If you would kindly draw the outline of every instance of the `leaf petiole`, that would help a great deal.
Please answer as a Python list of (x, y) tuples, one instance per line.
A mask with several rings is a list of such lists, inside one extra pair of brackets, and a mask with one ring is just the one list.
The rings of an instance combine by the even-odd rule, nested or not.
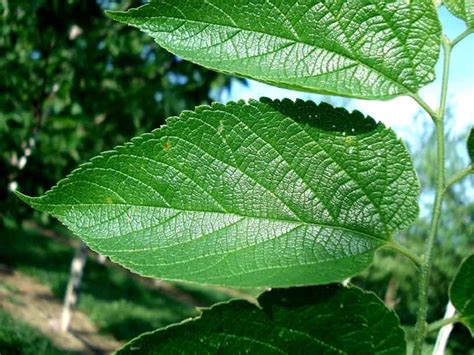
[(427, 112), (432, 119), (434, 121), (438, 119), (438, 115), (424, 100), (418, 93), (414, 93), (409, 95)]
[(451, 178), (447, 181), (445, 188), (445, 193), (451, 187), (465, 178), (471, 174), (474, 174), (474, 164), (472, 164), (456, 174)]
[(443, 327), (443, 326), (458, 322), (460, 321), (460, 318), (458, 314), (452, 317), (448, 318), (444, 318), (429, 324), (427, 328), (427, 332), (432, 332), (437, 330)]
[(463, 32), (451, 41), (450, 40), (450, 44), (451, 48), (453, 48), (461, 41), (466, 37), (471, 34), (474, 33), (474, 28), (468, 28)]
[(392, 240), (390, 243), (386, 244), (386, 247), (390, 248), (397, 251), (407, 257), (414, 262), (414, 264), (418, 267), (420, 267), (423, 263), (422, 259), (418, 256), (413, 253), (407, 248), (400, 244)]

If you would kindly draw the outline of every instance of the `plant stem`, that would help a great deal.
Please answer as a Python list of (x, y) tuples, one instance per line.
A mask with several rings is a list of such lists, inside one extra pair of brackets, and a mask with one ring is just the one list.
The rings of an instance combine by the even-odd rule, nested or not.
[(446, 184), (445, 188), (445, 192), (452, 186), (467, 176), (471, 174), (474, 174), (474, 163), (463, 170), (454, 175), (452, 178), (450, 178)]
[(429, 332), (431, 332), (439, 329), (446, 325), (458, 322), (460, 320), (459, 315), (454, 315), (453, 317), (441, 319), (432, 323), (428, 325), (427, 330)]
[(440, 107), (436, 116), (432, 117), (434, 121), (436, 133), (437, 155), (436, 186), (436, 193), (432, 213), (432, 217), (429, 235), (425, 245), (425, 249), (419, 282), (418, 306), (417, 319), (415, 330), (415, 343), (413, 351), (413, 355), (421, 355), (427, 329), (426, 316), (427, 312), (429, 283), (432, 260), (432, 252), (433, 246), (438, 230), (441, 213), (443, 197), (445, 189), (445, 162), (444, 139), (444, 116), (446, 108), (451, 47), (450, 43), (444, 35), (442, 41), (444, 56), (442, 86), (440, 102)]
[(417, 266), (421, 266), (423, 263), (422, 259), (416, 255), (412, 253), (409, 249), (398, 243), (394, 241), (393, 240), (385, 246), (391, 248), (399, 252), (407, 257), (413, 261)]

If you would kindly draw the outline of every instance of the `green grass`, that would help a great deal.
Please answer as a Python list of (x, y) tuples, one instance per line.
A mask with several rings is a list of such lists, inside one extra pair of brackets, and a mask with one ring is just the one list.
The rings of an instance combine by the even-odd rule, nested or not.
[(29, 355), (46, 354), (50, 355), (63, 354), (72, 354), (56, 348), (54, 346), (49, 339), (30, 326), (23, 322), (14, 319), (0, 307), (0, 354), (5, 355)]
[[(109, 267), (100, 264), (89, 258), (85, 269), (78, 308), (88, 315), (98, 327), (101, 333), (113, 335), (118, 340), (128, 340), (143, 332), (152, 330), (184, 319), (197, 314), (193, 306), (178, 301), (133, 279), (123, 270)], [(28, 230), (2, 229), (0, 233), (0, 262), (35, 278), (40, 282), (50, 287), (57, 300), (62, 300), (67, 283), (71, 259), (74, 253), (73, 248), (41, 235), (37, 232)], [(179, 285), (180, 290), (184, 290), (205, 306), (229, 298), (221, 293), (204, 288)]]

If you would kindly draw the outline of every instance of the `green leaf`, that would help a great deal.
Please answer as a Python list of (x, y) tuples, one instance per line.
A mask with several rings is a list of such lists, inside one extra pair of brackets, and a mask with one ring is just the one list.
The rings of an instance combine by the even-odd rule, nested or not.
[(469, 28), (474, 28), (474, 0), (444, 0), (443, 2), (449, 10), (451, 12), (456, 16), (464, 20)]
[(465, 259), (462, 263), (450, 287), (450, 299), (456, 309), (460, 314), (461, 320), (470, 330), (472, 335), (474, 336), (474, 277), (473, 279), (474, 271), (474, 254)]
[(468, 137), (467, 144), (467, 146), (468, 154), (470, 158), (472, 163), (474, 163), (474, 128), (472, 128)]
[(264, 293), (258, 300), (261, 308), (244, 301), (234, 301), (216, 305), (203, 311), (201, 316), (154, 332), (144, 334), (133, 340), (117, 352), (121, 354), (165, 354), (176, 353), (178, 344), (180, 353), (259, 354), (287, 353), (316, 354), (404, 354), (406, 350), (404, 334), (400, 327), (398, 318), (394, 312), (388, 310), (374, 294), (365, 292), (357, 288), (345, 288), (341, 286), (330, 285), (308, 288), (299, 288), (276, 290)]
[(406, 148), (390, 130), (357, 112), (351, 113), (322, 103), (262, 100), (200, 107), (194, 112), (186, 111), (178, 118), (169, 118), (167, 126), (134, 139), (126, 145), (105, 153), (82, 166), (41, 198), (22, 197), (30, 206), (53, 214), (95, 250), (138, 273), (157, 278), (234, 286), (287, 286), (328, 283), (342, 280), (361, 271), (370, 264), (375, 250), (388, 242), (393, 231), (407, 227), (418, 215), (419, 183)]
[(177, 4), (172, 0), (153, 0), (142, 7), (124, 12), (108, 12), (109, 16), (118, 21), (137, 27), (154, 38), (158, 44), (178, 56), (217, 71), (254, 79), (282, 87), (311, 92), (366, 98), (386, 98), (414, 93), (434, 79), (434, 68), (439, 54), (441, 31), (435, 7), (431, 0), (406, 1), (354, 0), (350, 1), (340, 0), (333, 1), (311, 0), (306, 1), (242, 0), (225, 1), (215, 0), (190, 0)]

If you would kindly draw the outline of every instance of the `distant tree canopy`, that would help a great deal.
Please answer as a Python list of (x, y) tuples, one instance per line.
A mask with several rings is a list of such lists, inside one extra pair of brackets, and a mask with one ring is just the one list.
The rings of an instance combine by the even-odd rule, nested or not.
[[(0, 214), (12, 221), (24, 209), (8, 191), (7, 185), (15, 180), (23, 190), (33, 195), (40, 194), (77, 165), (100, 152), (112, 148), (138, 134), (149, 131), (163, 124), (165, 118), (197, 105), (210, 102), (210, 95), (230, 84), (227, 77), (180, 60), (159, 47), (147, 36), (140, 32), (112, 21), (104, 16), (104, 9), (124, 9), (141, 3), (139, 1), (51, 0), (1, 0), (0, 5), (0, 169)], [(22, 169), (25, 152), (29, 163)]]

